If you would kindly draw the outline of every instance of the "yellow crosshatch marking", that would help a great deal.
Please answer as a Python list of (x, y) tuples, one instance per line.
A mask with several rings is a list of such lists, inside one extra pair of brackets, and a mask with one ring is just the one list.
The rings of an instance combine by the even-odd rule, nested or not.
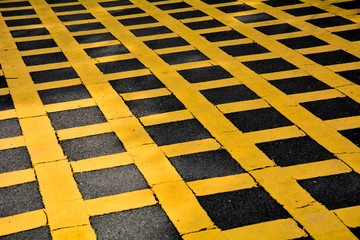
[(360, 150), (359, 146), (360, 112), (359, 74), (360, 70), (359, 6), (356, 0), (327, 1), (301, 0), (168, 0), (164, 1), (144, 0), (2, 0), (0, 4), (0, 149), (0, 235), (16, 239), (184, 239), (358, 239), (360, 226)]

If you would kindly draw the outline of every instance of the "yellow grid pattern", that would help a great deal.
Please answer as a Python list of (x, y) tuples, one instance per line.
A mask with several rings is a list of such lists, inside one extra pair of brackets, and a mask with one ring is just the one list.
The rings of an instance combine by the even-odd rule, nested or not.
[[(26, 146), (30, 155), (33, 168), (0, 174), (0, 188), (37, 181), (45, 208), (0, 219), (0, 236), (6, 235), (45, 226), (49, 227), (53, 239), (97, 239), (88, 217), (159, 204), (183, 239), (294, 239), (309, 235), (315, 239), (357, 239), (348, 228), (360, 227), (360, 206), (330, 210), (318, 202), (298, 184), (296, 180), (353, 172), (360, 173), (360, 148), (337, 131), (360, 127), (360, 116), (322, 121), (299, 104), (312, 101), (348, 97), (360, 104), (360, 86), (335, 73), (339, 71), (360, 69), (360, 62), (323, 66), (307, 58), (305, 54), (342, 50), (360, 58), (359, 40), (351, 42), (334, 34), (332, 32), (359, 28), (359, 10), (345, 10), (332, 5), (335, 1), (320, 1), (303, 0), (301, 4), (274, 8), (259, 0), (248, 0), (210, 5), (198, 0), (168, 0), (157, 3), (140, 0), (130, 0), (131, 5), (105, 8), (100, 6), (98, 0), (81, 0), (77, 2), (48, 4), (45, 0), (29, 0), (31, 7), (2, 8), (0, 11), (34, 9), (42, 24), (8, 27), (5, 21), (21, 18), (0, 16), (0, 63), (2, 67), (0, 76), (5, 76), (9, 88), (0, 89), (0, 95), (11, 95), (15, 109), (0, 112), (0, 120), (18, 118), (22, 131), (22, 136), (0, 139), (0, 150)], [(195, 197), (258, 187), (262, 187), (290, 214), (291, 218), (278, 220), (226, 230), (216, 227)], [(135, 164), (149, 185), (148, 189), (92, 199), (84, 200), (72, 174), (126, 165)], [(226, 149), (247, 173), (235, 175), (185, 182), (167, 158), (218, 149)], [(255, 145), (259, 143), (298, 137), (308, 135), (338, 158), (329, 160), (285, 167), (279, 167)], [(110, 132), (114, 132), (124, 145), (126, 152), (69, 162), (58, 141)], [(144, 127), (196, 118), (213, 138), (162, 146), (158, 146), (146, 131)], [(246, 133), (238, 130), (223, 114), (265, 108), (273, 107), (295, 125)], [(104, 123), (54, 131), (47, 113), (97, 106), (106, 118)], [(187, 109), (136, 118), (124, 102), (169, 95), (175, 95)], [(261, 97), (257, 99), (216, 105), (209, 102), (199, 91), (242, 84)], [(332, 87), (326, 90), (288, 95), (271, 85), (270, 81), (299, 76), (312, 76)], [(153, 73), (166, 87), (158, 89), (118, 94), (108, 81), (145, 75)], [(83, 84), (92, 98), (44, 105), (37, 91), (73, 86)], [(219, 65), (231, 74), (232, 78), (190, 84), (177, 71)], [(280, 57), (294, 65), (298, 69), (272, 73), (257, 74), (246, 66), (243, 62)], [(62, 68), (73, 67), (80, 78), (36, 84), (31, 79), (30, 72)], [(136, 58), (144, 65), (145, 69), (104, 74), (97, 68), (95, 64)], [(170, 65), (158, 55), (183, 52), (197, 49), (210, 60)], [(276, 40), (299, 36), (314, 36), (329, 44), (324, 46), (293, 50)], [(266, 53), (235, 57), (224, 52), (220, 47), (256, 42), (270, 51)], [(22, 57), (62, 51), (68, 62), (29, 66), (25, 65)], [(84, 6), (86, 10), (71, 11), (71, 14), (90, 13), (95, 19), (61, 22), (58, 17), (69, 13), (55, 13), (51, 7), (71, 6), (76, 3)], [(90, 58), (83, 49), (96, 47), (109, 46), (122, 43), (130, 53), (106, 57)], [(336, 15), (352, 20), (355, 24), (326, 28), (317, 27), (305, 20)], [(153, 50), (146, 46), (143, 41), (164, 39), (179, 36), (191, 45)], [(235, 30), (246, 37), (242, 39), (211, 43), (199, 34)], [(269, 36), (255, 29), (255, 27), (287, 23), (301, 30), (297, 32)], [(53, 39), (59, 47), (19, 51), (15, 42)], [(73, 37), (99, 33), (111, 33), (117, 40), (80, 44)], [(173, 33), (137, 37), (129, 30), (146, 28), (165, 25)], [(327, 13), (296, 17), (288, 14), (284, 10), (315, 5)], [(252, 23), (243, 23), (233, 17), (264, 12), (272, 16), (277, 20)], [(44, 26), (51, 35), (14, 38), (9, 31), (39, 28)], [(223, 23), (223, 27), (192, 30), (184, 24), (212, 18)], [(105, 29), (71, 32), (65, 27), (70, 25), (100, 22)], [(151, 16), (159, 22), (127, 26), (117, 20)], [(216, 8), (244, 3), (255, 9), (245, 12), (225, 13)], [(183, 12), (191, 10), (200, 10), (208, 16), (179, 20), (169, 14)], [(144, 13), (115, 17), (107, 11), (133, 8), (140, 8)], [(156, 5), (185, 2), (191, 7), (163, 11)], [(25, 20), (35, 15), (21, 16)], [(19, 2), (7, 0), (0, 3)]]

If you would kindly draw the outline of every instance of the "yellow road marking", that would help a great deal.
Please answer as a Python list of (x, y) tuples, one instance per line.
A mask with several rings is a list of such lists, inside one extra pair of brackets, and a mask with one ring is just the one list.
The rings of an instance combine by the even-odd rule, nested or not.
[(94, 231), (91, 227), (87, 225), (82, 225), (84, 226), (78, 226), (66, 228), (59, 229), (55, 231), (51, 232), (53, 239), (70, 240), (74, 239), (81, 240), (96, 239), (96, 236)]
[(288, 127), (283, 127), (265, 130), (250, 132), (245, 133), (245, 136), (249, 137), (253, 142), (258, 143), (267, 142), (285, 139), (299, 137), (307, 135), (296, 126), (286, 126)]
[(55, 112), (69, 110), (77, 109), (87, 107), (97, 106), (96, 105), (95, 101), (91, 98), (87, 98), (89, 99), (83, 99), (74, 101), (58, 103), (51, 104), (45, 105), (45, 108), (47, 112)]
[(67, 129), (57, 130), (57, 134), (59, 141), (63, 141), (64, 140), (78, 138), (87, 136), (100, 134), (107, 133), (112, 131), (111, 125), (107, 122), (103, 123), (102, 123), (77, 127)]
[(329, 89), (327, 90), (314, 91), (312, 92), (303, 93), (288, 95), (297, 102), (301, 103), (306, 102), (316, 101), (320, 100), (336, 98), (341, 98), (346, 96), (339, 91), (335, 89)]
[(200, 90), (204, 90), (208, 89), (224, 87), (238, 85), (242, 83), (238, 80), (234, 78), (228, 78), (226, 79), (221, 79), (217, 80), (209, 81), (194, 83), (192, 84), (195, 89)]
[(240, 190), (245, 189), (252, 188), (257, 186), (257, 184), (251, 176), (246, 173), (241, 174), (228, 176), (212, 178), (208, 179), (187, 182), (187, 185), (192, 189), (196, 196), (202, 196), (220, 193)]
[(266, 108), (270, 107), (270, 106), (265, 100), (261, 99), (254, 99), (256, 100), (251, 100), (236, 102), (221, 104), (217, 105), (217, 108), (222, 112), (225, 114), (230, 113), (257, 109)]
[(152, 115), (139, 118), (140, 122), (145, 126), (157, 125), (160, 124), (179, 121), (185, 120), (192, 119), (194, 118), (192, 114), (187, 110), (180, 110), (178, 111), (168, 112), (160, 114)]
[(0, 236), (2, 236), (18, 232), (32, 229), (47, 225), (47, 217), (43, 209), (39, 210), (33, 211), (2, 218), (0, 218)]
[(40, 65), (28, 66), (27, 68), (29, 72), (43, 71), (56, 69), (63, 68), (71, 67), (71, 64), (68, 62), (58, 62), (60, 63), (55, 63)]
[(355, 117), (350, 117), (335, 119), (325, 121), (326, 123), (334, 128), (339, 131), (342, 130), (357, 128), (359, 128), (360, 126), (360, 116), (353, 116)]
[(353, 206), (355, 207), (350, 207), (338, 209), (334, 210), (334, 212), (345, 224), (346, 225), (351, 228), (356, 228), (360, 226), (360, 206)]
[(70, 86), (79, 85), (81, 84), (81, 82), (80, 78), (74, 78), (76, 79), (71, 79), (63, 80), (59, 81), (51, 82), (40, 83), (35, 85), (36, 90), (46, 90), (50, 89), (66, 87)]
[(136, 100), (152, 98), (166, 96), (171, 95), (171, 91), (170, 93), (169, 90), (165, 88), (161, 88), (157, 89), (153, 89), (141, 91), (127, 93), (123, 93), (119, 95), (126, 101), (129, 101)]
[(104, 197), (88, 200), (85, 201), (85, 205), (89, 215), (92, 216), (100, 215), (115, 212), (133, 209), (139, 208), (147, 206), (154, 205), (157, 203), (152, 191), (149, 189), (141, 190)]
[(17, 137), (16, 137), (0, 139), (0, 150), (8, 149), (13, 148), (25, 146), (25, 140), (23, 136), (19, 136)]
[(228, 239), (223, 233), (220, 229), (208, 229), (210, 230), (205, 230), (198, 232), (183, 235), (183, 239), (186, 240), (228, 240)]
[(17, 116), (16, 110), (14, 109), (9, 109), (11, 110), (0, 111), (0, 120), (3, 120), (12, 118), (16, 118)]
[(17, 171), (2, 173), (0, 175), (0, 188), (16, 185), (28, 182), (36, 181), (35, 174), (33, 169), (24, 169), (26, 170), (21, 170)]

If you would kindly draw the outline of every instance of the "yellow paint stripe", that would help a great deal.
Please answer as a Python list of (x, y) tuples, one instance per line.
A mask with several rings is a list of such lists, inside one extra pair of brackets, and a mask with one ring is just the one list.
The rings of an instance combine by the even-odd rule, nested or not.
[(32, 41), (42, 40), (49, 39), (49, 35), (41, 35), (37, 36), (27, 36), (15, 38), (14, 39), (15, 42)]
[(120, 79), (135, 77), (147, 75), (151, 74), (151, 72), (147, 69), (140, 69), (138, 70), (123, 72), (107, 74), (104, 77), (104, 79), (108, 81)]
[(43, 54), (53, 53), (60, 52), (61, 50), (61, 49), (57, 47), (53, 47), (51, 48), (47, 48), (37, 49), (22, 51), (20, 53), (21, 56), (30, 56), (34, 55)]
[(338, 98), (346, 97), (342, 93), (335, 89), (330, 89), (326, 90), (316, 91), (311, 92), (295, 94), (290, 95), (291, 98), (300, 103), (307, 102), (323, 100), (327, 99)]
[(341, 220), (346, 225), (351, 228), (355, 228), (360, 227), (360, 206), (356, 206), (352, 207), (344, 208), (334, 210), (334, 212)]
[(297, 49), (296, 51), (304, 55), (308, 54), (319, 53), (323, 52), (334, 51), (339, 50), (338, 47), (331, 45), (325, 45), (323, 46), (311, 47), (307, 48)]
[(146, 90), (142, 91), (134, 92), (120, 94), (120, 95), (125, 101), (129, 101), (143, 99), (159, 97), (164, 96), (171, 95), (171, 91), (170, 93), (169, 90), (165, 88), (161, 88), (157, 89)]
[(95, 101), (91, 98), (87, 98), (89, 99), (84, 99), (67, 102), (57, 103), (45, 105), (45, 108), (47, 112), (55, 112), (69, 110), (81, 108), (96, 106), (96, 105)]
[(353, 170), (350, 168), (345, 164), (342, 161), (335, 159), (332, 160), (328, 160), (317, 162), (303, 164), (285, 167), (283, 167), (284, 171), (289, 175), (295, 179), (299, 180), (319, 177), (338, 174), (350, 172)]
[(228, 240), (228, 239), (220, 229), (208, 229), (210, 230), (205, 230), (198, 232), (187, 234), (182, 236), (184, 240)]
[(203, 82), (193, 83), (193, 87), (198, 90), (202, 90), (216, 88), (231, 86), (238, 85), (242, 83), (238, 80), (234, 78), (227, 78), (229, 79), (224, 79), (209, 81)]
[(111, 62), (115, 61), (126, 60), (134, 58), (132, 54), (130, 53), (126, 53), (128, 54), (123, 54), (110, 56), (94, 58), (95, 61), (99, 63)]
[(257, 131), (245, 133), (246, 136), (250, 138), (253, 142), (258, 143), (267, 142), (285, 139), (305, 136), (306, 134), (302, 131), (296, 126), (287, 126), (289, 127), (284, 127)]
[(19, 136), (17, 137), (16, 137), (0, 139), (0, 150), (8, 149), (13, 148), (25, 146), (25, 140), (23, 136)]
[(206, 139), (187, 142), (169, 145), (161, 146), (160, 149), (164, 152), (167, 157), (173, 157), (183, 155), (191, 154), (195, 153), (208, 151), (217, 150), (221, 148), (220, 144), (214, 139), (209, 138), (211, 139)]
[(292, 70), (279, 72), (270, 73), (262, 74), (260, 76), (265, 79), (270, 81), (271, 80), (277, 80), (289, 78), (306, 76), (309, 75), (308, 73), (300, 69), (294, 69), (296, 70)]
[(45, 26), (42, 24), (36, 24), (32, 25), (28, 25), (20, 26), (15, 26), (7, 27), (10, 31), (23, 30), (29, 30), (38, 28), (42, 28)]
[(360, 116), (353, 116), (355, 117), (350, 117), (335, 119), (325, 121), (326, 123), (327, 124), (339, 131), (342, 130), (357, 128), (359, 128), (360, 126)]
[(149, 28), (161, 26), (163, 26), (162, 23), (158, 22), (154, 22), (156, 23), (151, 23), (143, 24), (135, 25), (127, 26), (127, 29), (132, 30), (138, 29)]
[(56, 69), (63, 68), (71, 67), (71, 64), (68, 62), (58, 62), (60, 63), (55, 63), (40, 65), (28, 66), (27, 68), (29, 72), (43, 71)]
[(352, 62), (348, 63), (338, 64), (332, 65), (328, 65), (327, 68), (328, 68), (335, 72), (338, 72), (351, 70), (355, 70), (359, 68), (359, 64), (360, 64), (359, 62)]
[(251, 176), (246, 173), (241, 174), (228, 176), (212, 178), (203, 180), (199, 180), (190, 182), (187, 182), (187, 184), (192, 190), (196, 196), (202, 196), (215, 194), (220, 193), (233, 191), (245, 189), (252, 188), (257, 186), (257, 184)]
[(195, 50), (195, 48), (191, 45), (188, 45), (184, 46), (174, 47), (168, 48), (164, 48), (155, 50), (153, 51), (160, 55), (162, 54), (175, 53), (188, 51)]
[(178, 35), (174, 33), (167, 33), (163, 34), (158, 34), (146, 36), (139, 36), (138, 38), (142, 40), (143, 41), (157, 40), (169, 38), (178, 37)]
[[(97, 42), (83, 43), (79, 45), (84, 49), (100, 47), (110, 46), (113, 45), (117, 45), (121, 43), (117, 40), (108, 40), (106, 41)], [(98, 30), (90, 30), (92, 31), (87, 31), (77, 32), (75, 32), (80, 34), (77, 34), (73, 33), (74, 36), (79, 35), (86, 35), (95, 34), (99, 33)], [(109, 31), (103, 30), (101, 30), (101, 33), (106, 32), (106, 33)]]
[(148, 126), (155, 125), (172, 122), (180, 121), (185, 120), (192, 119), (194, 118), (192, 114), (187, 110), (178, 110), (180, 111), (169, 112), (161, 114), (152, 115), (144, 117), (139, 118), (139, 119), (144, 126)]
[(61, 80), (63, 81), (48, 82), (36, 84), (35, 87), (38, 91), (41, 90), (46, 90), (50, 89), (66, 87), (70, 86), (79, 85), (81, 84), (81, 82), (80, 78), (74, 78), (76, 79)]
[(181, 64), (177, 64), (172, 66), (175, 70), (180, 71), (178, 70), (183, 70), (196, 68), (209, 66), (216, 65), (217, 65), (216, 63), (208, 60), (204, 60), (206, 61), (192, 62), (190, 62)]
[(221, 112), (225, 113), (224, 114), (236, 112), (265, 108), (271, 107), (270, 106), (265, 100), (261, 99), (254, 99), (256, 100), (251, 100), (236, 102), (228, 103), (217, 105), (217, 106)]
[[(191, 191), (184, 182), (167, 182), (169, 183), (159, 184), (154, 186), (153, 189), (155, 193), (159, 198), (159, 202), (178, 231), (181, 235), (186, 233), (198, 231), (202, 229), (212, 228), (214, 225), (210, 219), (205, 211), (201, 207), (196, 198)], [(179, 203), (181, 203), (181, 208), (179, 208)]]
[(139, 208), (156, 204), (157, 202), (154, 196), (152, 191), (149, 189), (142, 190), (126, 193), (104, 197), (88, 200), (85, 201), (85, 205), (89, 215), (92, 216), (100, 215), (127, 210)]
[(17, 116), (16, 110), (14, 109), (9, 109), (11, 110), (0, 111), (0, 120), (8, 119), (12, 118), (16, 118)]
[(0, 218), (0, 236), (8, 235), (14, 233), (41, 227), (46, 225), (47, 223), (47, 218), (45, 213), (43, 209), (39, 210), (38, 210), (20, 214), (3, 218)]
[(134, 163), (134, 162), (128, 153), (124, 152), (125, 153), (120, 153), (116, 154), (108, 155), (92, 158), (70, 162), (72, 169), (74, 173), (90, 171), (101, 169), (109, 168), (119, 166), (128, 165)]
[(146, 17), (149, 15), (145, 13), (138, 13), (136, 14), (132, 14), (121, 16), (116, 16), (115, 18), (119, 20), (133, 18), (142, 17)]
[(87, 136), (100, 134), (107, 133), (112, 131), (111, 125), (107, 122), (103, 123), (91, 125), (89, 125), (78, 127), (73, 128), (58, 130), (57, 131), (56, 130), (59, 141), (67, 140), (70, 139), (79, 138)]
[(305, 36), (309, 36), (306, 32), (300, 31), (295, 32), (285, 33), (279, 34), (268, 36), (270, 37), (277, 40), (291, 38), (301, 37)]
[(243, 56), (235, 57), (235, 58), (241, 62), (253, 61), (262, 60), (277, 58), (277, 55), (271, 52), (267, 53), (257, 54)]
[(212, 43), (215, 45), (219, 47), (227, 46), (232, 45), (238, 45), (252, 43), (254, 42), (250, 39), (246, 38), (243, 38), (241, 39), (227, 40), (223, 41), (219, 41)]
[(96, 239), (96, 236), (94, 231), (90, 226), (86, 225), (82, 226), (78, 226), (60, 229), (55, 230), (51, 232), (53, 239), (69, 240), (74, 239), (81, 240)]
[(228, 230), (224, 231), (224, 233), (228, 239), (232, 240), (233, 239), (253, 240), (254, 239), (276, 239), (281, 240), (294, 239), (304, 237), (307, 235), (303, 230), (299, 228), (297, 224), (293, 219), (287, 218), (288, 219), (283, 219), (251, 225), (243, 227)]
[(21, 170), (17, 171), (2, 173), (0, 175), (0, 188), (5, 187), (16, 185), (28, 182), (36, 181), (36, 179), (35, 174), (33, 169), (24, 169), (26, 170)]

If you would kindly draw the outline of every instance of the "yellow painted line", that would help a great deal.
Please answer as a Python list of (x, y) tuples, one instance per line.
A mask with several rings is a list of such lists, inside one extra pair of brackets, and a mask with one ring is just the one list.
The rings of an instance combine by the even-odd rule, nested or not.
[(270, 25), (274, 25), (284, 23), (280, 20), (271, 20), (267, 21), (264, 21), (263, 23), (263, 21), (251, 23), (247, 23), (246, 25), (253, 28), (257, 27), (261, 27)]
[(58, 130), (57, 131), (56, 130), (59, 141), (60, 141), (77, 138), (94, 135), (100, 134), (107, 133), (112, 131), (111, 125), (107, 122), (104, 123), (96, 124), (66, 129)]
[(235, 57), (238, 61), (242, 62), (253, 61), (269, 59), (277, 58), (277, 55), (271, 52), (267, 52), (269, 53), (256, 54), (243, 56)]
[(170, 14), (171, 13), (177, 13), (190, 11), (197, 10), (192, 7), (186, 7), (188, 8), (183, 8), (175, 9), (165, 10), (166, 12)]
[(267, 142), (285, 139), (305, 136), (306, 134), (302, 131), (296, 126), (286, 126), (288, 127), (284, 127), (271, 129), (264, 130), (245, 133), (245, 134), (248, 138), (252, 139), (253, 142), (258, 143)]
[(29, 182), (36, 181), (36, 179), (35, 174), (33, 169), (24, 169), (26, 170), (21, 170), (17, 171), (2, 173), (0, 175), (0, 188), (16, 185)]
[(36, 90), (45, 90), (59, 88), (71, 86), (83, 84), (82, 83), (79, 77), (74, 79), (70, 79), (58, 81), (41, 83), (35, 85)]
[(38, 178), (40, 192), (43, 196), (43, 200), (48, 217), (50, 229), (52, 230), (74, 226), (83, 225), (90, 225), (89, 219), (82, 198), (75, 181), (68, 162), (64, 160), (63, 161), (59, 161), (35, 165), (35, 171)]
[(257, 239), (274, 239), (281, 240), (294, 239), (303, 237), (308, 236), (297, 224), (292, 218), (286, 218), (288, 219), (283, 219), (251, 225), (233, 229), (223, 231), (225, 235), (229, 240), (236, 239), (250, 240)]
[(334, 51), (339, 50), (338, 47), (331, 45), (325, 45), (323, 46), (311, 47), (307, 48), (297, 49), (296, 51), (304, 55), (308, 54), (319, 53), (331, 51)]
[(235, 175), (220, 177), (213, 178), (188, 182), (187, 181), (187, 185), (192, 189), (196, 196), (202, 196), (215, 194), (219, 193), (228, 192), (257, 187), (257, 184), (251, 176), (246, 173), (242, 173), (244, 174), (239, 174)]
[(159, 97), (171, 95), (171, 91), (170, 93), (169, 90), (165, 88), (161, 88), (157, 89), (153, 89), (135, 92), (125, 93), (119, 95), (126, 101), (129, 101), (143, 99)]
[[(30, 6), (23, 6), (21, 7), (16, 7), (16, 10), (25, 10), (32, 9), (32, 7)], [(0, 8), (2, 12), (3, 11), (11, 11), (15, 9), (13, 8), (8, 8), (4, 7), (6, 8)]]
[(254, 99), (256, 100), (251, 100), (243, 101), (228, 103), (217, 105), (217, 108), (222, 112), (225, 114), (230, 113), (243, 111), (254, 110), (256, 109), (267, 108), (271, 106), (264, 100), (262, 99)]
[(20, 53), (21, 56), (30, 56), (34, 55), (43, 54), (54, 53), (59, 52), (62, 50), (58, 47), (53, 47), (51, 48), (46, 48), (30, 50), (22, 51)]
[(292, 38), (300, 37), (309, 36), (309, 34), (305, 32), (301, 31), (296, 31), (298, 32), (293, 32), (287, 33), (277, 34), (269, 36), (270, 37), (277, 40), (283, 39)]
[(41, 35), (37, 36), (27, 36), (15, 38), (13, 40), (16, 42), (33, 41), (42, 40), (49, 39), (49, 36), (51, 35)]
[(99, 63), (111, 62), (113, 61), (126, 60), (134, 58), (134, 57), (131, 53), (127, 53), (125, 54), (115, 55), (102, 57), (94, 58), (95, 61)]
[(0, 111), (0, 120), (3, 120), (12, 118), (16, 118), (17, 116), (16, 110), (15, 109), (12, 109), (8, 110)]
[(45, 26), (42, 24), (35, 24), (33, 25), (28, 25), (20, 26), (16, 26), (6, 27), (10, 30), (8, 31), (24, 30), (29, 30), (38, 28), (42, 28)]
[(190, 69), (203, 67), (208, 66), (217, 65), (216, 63), (208, 60), (204, 60), (206, 61), (192, 62), (190, 62), (181, 64), (177, 64), (172, 66), (177, 71)]
[(143, 189), (145, 190), (140, 190), (132, 192), (125, 193), (93, 199), (87, 200), (86, 199), (85, 204), (88, 214), (91, 216), (101, 215), (110, 213), (139, 208), (143, 207), (157, 204), (157, 201), (154, 196), (152, 191), (149, 189)]
[(170, 38), (174, 37), (178, 37), (178, 35), (174, 33), (166, 33), (164, 34), (160, 34), (145, 36), (139, 37), (137, 37), (143, 41), (157, 40), (162, 39)]
[(220, 27), (209, 28), (194, 30), (194, 31), (199, 34), (213, 33), (216, 32), (226, 31), (233, 30), (230, 27), (226, 26), (222, 26)]
[(160, 149), (164, 152), (167, 157), (173, 157), (183, 155), (191, 154), (195, 153), (208, 151), (217, 150), (221, 148), (220, 144), (215, 140), (211, 138), (210, 139), (206, 139), (187, 142), (169, 145), (161, 146)]
[(98, 21), (95, 19), (88, 19), (86, 20), (75, 20), (64, 22), (63, 23), (66, 27), (67, 25), (80, 24), (95, 23)]
[(196, 49), (191, 45), (185, 45), (187, 46), (183, 46), (168, 48), (166, 48), (154, 50), (154, 52), (155, 52), (160, 55), (163, 54), (173, 53), (189, 51), (194, 50)]
[(53, 239), (59, 239), (63, 240), (64, 239), (68, 240), (72, 239), (85, 240), (92, 239), (96, 239), (96, 236), (94, 230), (89, 225), (85, 225), (83, 226), (78, 226), (66, 228), (58, 229), (51, 232)]
[(356, 84), (350, 84), (345, 86), (339, 87), (336, 89), (345, 94), (354, 100), (358, 102), (360, 102), (360, 86)]
[(233, 78), (228, 78), (226, 79), (221, 79), (217, 80), (209, 81), (194, 83), (192, 84), (195, 89), (200, 90), (204, 90), (208, 89), (219, 88), (224, 87), (238, 85), (242, 83), (237, 79)]
[(74, 173), (90, 171), (120, 166), (127, 165), (134, 163), (134, 162), (128, 153), (124, 152), (125, 153), (121, 153), (108, 155), (92, 158), (70, 162), (70, 164)]
[(145, 126), (157, 125), (160, 124), (179, 121), (185, 120), (192, 119), (194, 118), (192, 114), (187, 110), (178, 110), (180, 111), (176, 111), (159, 114), (147, 116), (139, 118), (140, 122)]
[(214, 19), (210, 16), (202, 16), (200, 17), (190, 18), (179, 20), (183, 23), (190, 23), (204, 21), (210, 20)]
[(349, 129), (358, 128), (360, 127), (360, 116), (352, 116), (354, 117), (349, 117), (336, 119), (328, 120), (325, 121), (326, 123), (327, 124), (334, 128), (338, 131)]
[(159, 22), (154, 22), (156, 23), (149, 23), (136, 25), (132, 25), (125, 27), (130, 30), (141, 29), (154, 27), (163, 26), (163, 24)]
[(87, 107), (97, 106), (96, 105), (95, 101), (91, 98), (87, 98), (89, 99), (84, 99), (67, 102), (57, 103), (45, 105), (45, 108), (47, 112), (55, 112), (69, 110), (82, 108)]
[(350, 62), (352, 63), (347, 63), (331, 65), (325, 66), (335, 72), (338, 72), (352, 70), (358, 69), (360, 64), (359, 62)]
[(325, 90), (315, 91), (311, 92), (303, 93), (288, 95), (297, 102), (301, 103), (328, 99), (336, 98), (340, 98), (345, 97), (345, 95), (335, 89), (329, 89)]
[(270, 73), (262, 74), (260, 76), (265, 79), (270, 81), (273, 80), (277, 80), (289, 78), (292, 78), (306, 76), (310, 75), (306, 72), (300, 69), (294, 69), (296, 70), (292, 70), (279, 72)]
[[(19, 16), (10, 16), (6, 17), (3, 17), (4, 20), (18, 20), (19, 18)], [(34, 14), (31, 15), (21, 16), (21, 19), (30, 19), (36, 17), (36, 15)]]
[(149, 75), (152, 73), (147, 69), (140, 69), (138, 70), (122, 72), (107, 74), (104, 77), (104, 79), (108, 81), (120, 79), (127, 78), (142, 76)]
[(329, 211), (326, 207), (315, 201), (296, 181), (288, 175), (280, 167), (271, 167), (273, 168), (268, 168), (251, 172), (252, 176), (265, 188), (267, 192), (291, 214), (293, 218), (301, 224), (310, 234), (315, 239), (357, 239), (346, 226), (336, 217), (334, 213)]
[[(186, 233), (198, 231), (204, 229), (212, 228), (214, 225), (208, 216), (204, 209), (202, 209), (196, 198), (191, 191), (184, 182), (167, 182), (169, 183), (159, 184), (154, 186), (153, 189), (155, 193), (158, 198), (161, 205), (178, 231), (181, 235)], [(181, 203), (180, 207), (179, 209), (179, 203)]]
[(57, 16), (70, 15), (80, 14), (87, 13), (87, 11), (85, 10), (78, 10), (69, 12), (68, 11), (64, 12), (57, 12), (56, 14)]
[(360, 206), (353, 206), (355, 207), (350, 207), (333, 210), (334, 212), (341, 220), (346, 225), (351, 228), (355, 228), (360, 227)]
[(329, 17), (335, 16), (334, 14), (326, 12), (323, 13), (313, 14), (302, 16), (301, 16), (295, 18), (300, 21), (304, 21), (313, 19), (317, 19)]
[(115, 18), (119, 20), (133, 18), (142, 17), (146, 17), (149, 15), (146, 13), (138, 13), (136, 14), (132, 14), (121, 16), (116, 16)]
[(198, 232), (196, 232), (188, 234), (182, 236), (184, 240), (228, 240), (228, 239), (220, 229), (209, 229)]
[(336, 159), (330, 159), (332, 160), (328, 160), (322, 161), (309, 163), (291, 166), (285, 167), (283, 167), (283, 170), (289, 175), (295, 179), (299, 180), (319, 177), (332, 175), (350, 172), (353, 170), (350, 168), (345, 164), (341, 161)]
[(24, 231), (41, 227), (47, 225), (47, 217), (44, 211), (45, 210), (39, 209), (41, 210), (37, 210), (16, 215), (3, 218), (0, 218), (0, 236), (2, 236), (12, 234), (18, 232)]
[(25, 140), (23, 136), (19, 136), (17, 137), (16, 137), (0, 139), (0, 150), (8, 149), (13, 148), (25, 146)]
[(250, 43), (254, 43), (253, 42), (251, 39), (245, 38), (240, 39), (229, 40), (214, 42), (213, 44), (219, 47), (227, 46), (232, 45), (238, 45)]
[[(70, 33), (74, 36), (90, 35), (91, 34), (107, 33), (108, 32), (107, 29), (103, 28), (105, 29), (98, 29), (88, 30), (72, 32)], [(118, 43), (118, 41), (114, 40), (108, 40), (106, 41), (97, 42), (91, 43), (82, 43), (81, 46), (85, 46), (93, 44), (109, 43), (111, 46), (111, 42)], [(73, 24), (76, 25), (78, 24)], [(70, 26), (72, 25), (67, 25)]]
[(55, 63), (40, 65), (28, 66), (27, 68), (29, 72), (43, 71), (56, 69), (63, 68), (71, 67), (71, 64), (68, 62), (58, 62), (60, 63)]
[(360, 24), (357, 23), (355, 24), (346, 25), (336, 26), (326, 28), (326, 30), (330, 31), (331, 32), (335, 32), (342, 31), (351, 30), (358, 29), (360, 25)]

